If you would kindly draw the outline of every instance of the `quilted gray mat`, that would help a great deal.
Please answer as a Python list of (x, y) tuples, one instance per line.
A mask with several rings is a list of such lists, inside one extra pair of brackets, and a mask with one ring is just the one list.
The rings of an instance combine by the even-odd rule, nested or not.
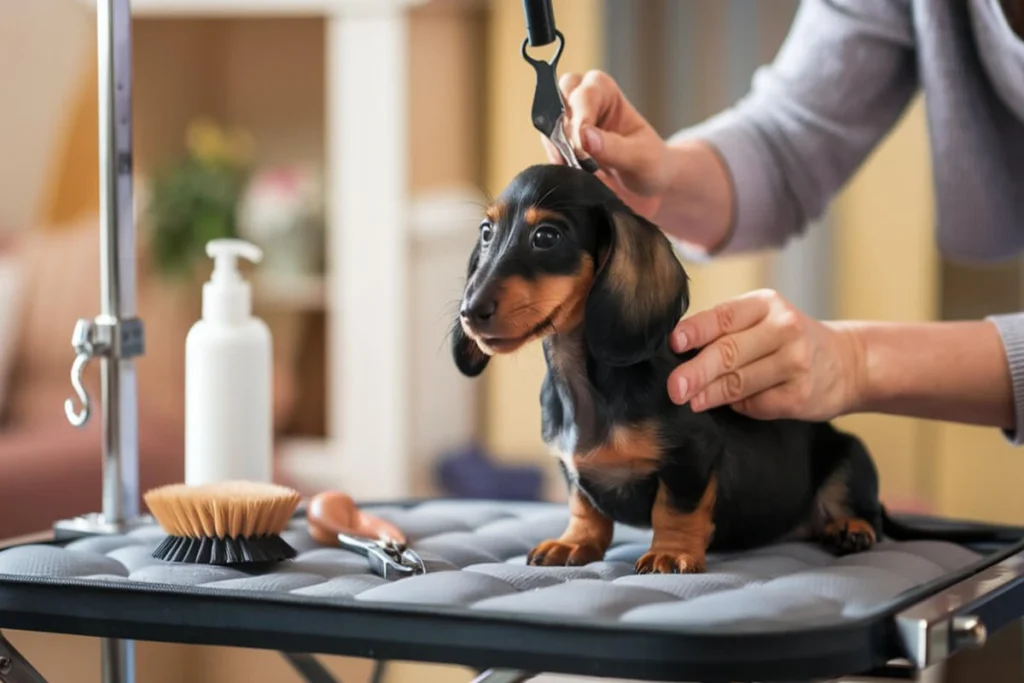
[(84, 538), (63, 547), (36, 545), (15, 547), (0, 552), (0, 574), (115, 582), (123, 588), (139, 583), (241, 590), (284, 596), (291, 593), (333, 603), (442, 605), (469, 610), (616, 620), (633, 623), (736, 632), (800, 628), (855, 618), (913, 588), (977, 561), (981, 556), (961, 547), (939, 542), (883, 542), (867, 553), (837, 558), (812, 545), (794, 543), (768, 547), (744, 554), (710, 556), (706, 575), (634, 575), (632, 563), (648, 549), (649, 532), (617, 526), (614, 544), (604, 561), (582, 567), (540, 568), (525, 565), (525, 554), (540, 540), (559, 536), (567, 522), (567, 510), (563, 505), (434, 501), (407, 507), (371, 507), (373, 512), (401, 527), (427, 564), (428, 574), (388, 581), (369, 573), (365, 558), (346, 550), (318, 546), (308, 535), (300, 518), (284, 536), (299, 552), (298, 557), (258, 573), (231, 568), (172, 564), (154, 559), (150, 554), (164, 536), (158, 527), (140, 529), (124, 536)]

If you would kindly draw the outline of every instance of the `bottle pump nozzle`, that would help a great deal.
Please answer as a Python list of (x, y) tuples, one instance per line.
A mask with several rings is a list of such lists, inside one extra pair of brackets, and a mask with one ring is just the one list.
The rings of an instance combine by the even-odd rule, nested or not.
[(251, 311), (251, 297), (249, 283), (244, 280), (238, 267), (238, 258), (244, 258), (253, 263), (259, 263), (262, 259), (263, 253), (259, 247), (245, 240), (225, 238), (210, 240), (206, 245), (206, 254), (214, 260), (214, 268), (209, 281), (204, 284), (203, 305), (203, 317), (211, 319), (232, 320), (248, 317)]
[(211, 280), (216, 282), (225, 281), (240, 281), (241, 277), (238, 267), (238, 258), (242, 257), (253, 263), (259, 263), (262, 259), (262, 251), (258, 246), (243, 240), (226, 238), (210, 240), (206, 246), (206, 254), (214, 260), (214, 268)]

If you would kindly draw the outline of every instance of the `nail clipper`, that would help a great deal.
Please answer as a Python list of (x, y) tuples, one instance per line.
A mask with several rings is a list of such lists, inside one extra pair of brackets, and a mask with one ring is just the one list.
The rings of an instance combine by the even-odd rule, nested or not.
[(368, 559), (370, 568), (373, 573), (387, 580), (422, 574), (426, 571), (425, 564), (418, 554), (404, 544), (388, 538), (374, 539), (367, 539), (339, 533), (337, 537), (342, 548), (358, 553)]

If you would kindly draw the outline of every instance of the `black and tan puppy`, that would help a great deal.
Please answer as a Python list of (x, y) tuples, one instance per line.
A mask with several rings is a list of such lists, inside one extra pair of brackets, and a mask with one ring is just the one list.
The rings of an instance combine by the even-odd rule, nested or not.
[(725, 407), (699, 413), (671, 402), (666, 387), (670, 371), (696, 351), (678, 355), (671, 350), (668, 336), (688, 306), (688, 279), (667, 238), (656, 226), (633, 212), (594, 175), (565, 166), (541, 165), (523, 170), (488, 209), (471, 257), (459, 316), (451, 330), (454, 363), (465, 376), (479, 376), (493, 354), (512, 353), (530, 341), (542, 340), (548, 370), (541, 389), (543, 439), (557, 452), (570, 487), (571, 521), (561, 537), (540, 543), (529, 555), (530, 564), (579, 565), (602, 559), (612, 540), (613, 521), (654, 530), (650, 550), (635, 563), (637, 572), (702, 572), (707, 550), (739, 550), (785, 539), (817, 540), (839, 554), (871, 548), (882, 531), (883, 510), (879, 502), (876, 468), (861, 442), (826, 423), (754, 420)]

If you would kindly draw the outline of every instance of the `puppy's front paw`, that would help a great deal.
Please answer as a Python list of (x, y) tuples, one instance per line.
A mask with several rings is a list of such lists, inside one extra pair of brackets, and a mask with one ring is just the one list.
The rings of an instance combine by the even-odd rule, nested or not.
[(589, 543), (572, 543), (559, 540), (548, 540), (542, 542), (529, 552), (527, 559), (527, 564), (537, 566), (580, 566), (601, 560), (605, 553), (598, 545)]
[(683, 551), (657, 551), (652, 549), (637, 560), (635, 564), (635, 571), (639, 574), (655, 573), (660, 574), (696, 573), (704, 573), (706, 569), (706, 561), (704, 557), (699, 557)]

